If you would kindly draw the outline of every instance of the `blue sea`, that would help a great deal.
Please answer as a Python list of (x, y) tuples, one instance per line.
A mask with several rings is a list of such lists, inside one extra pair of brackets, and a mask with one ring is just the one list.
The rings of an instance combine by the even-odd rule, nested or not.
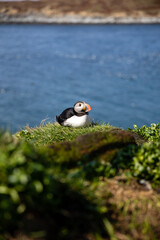
[(21, 25), (11, 24), (9, 25), (0, 25), (0, 128), (6, 129), (15, 132), (28, 125), (31, 127), (39, 126), (42, 122), (54, 122), (56, 115), (61, 113), (66, 107), (72, 107), (75, 102), (82, 99), (92, 106), (91, 115), (96, 122), (109, 124), (126, 129), (134, 124), (141, 126), (160, 122), (160, 25)]

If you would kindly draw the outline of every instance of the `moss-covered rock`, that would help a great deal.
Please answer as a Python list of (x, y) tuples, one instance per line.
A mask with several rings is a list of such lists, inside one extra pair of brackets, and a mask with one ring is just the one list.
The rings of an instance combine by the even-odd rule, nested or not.
[(136, 144), (136, 141), (134, 135), (130, 132), (118, 129), (114, 129), (104, 132), (100, 132), (92, 133), (85, 135), (77, 137), (74, 141), (70, 142), (54, 143), (50, 147), (52, 150), (52, 155), (54, 156), (55, 160), (55, 161), (62, 162), (65, 164), (72, 164), (72, 167), (77, 164), (77, 161), (87, 162), (95, 160), (98, 161), (103, 161), (108, 162), (112, 160), (115, 156), (118, 150), (130, 144)]

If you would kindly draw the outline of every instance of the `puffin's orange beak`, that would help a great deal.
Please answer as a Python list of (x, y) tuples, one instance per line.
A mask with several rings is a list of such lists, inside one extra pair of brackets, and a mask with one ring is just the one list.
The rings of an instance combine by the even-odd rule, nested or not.
[(85, 112), (89, 112), (91, 110), (91, 106), (89, 104), (85, 103), (85, 105), (87, 109), (86, 108)]

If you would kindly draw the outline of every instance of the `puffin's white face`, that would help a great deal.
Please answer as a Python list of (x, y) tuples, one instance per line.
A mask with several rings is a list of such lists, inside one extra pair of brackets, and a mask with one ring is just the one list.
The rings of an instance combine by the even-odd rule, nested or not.
[(74, 104), (74, 110), (78, 113), (85, 112), (89, 112), (91, 109), (90, 105), (86, 103), (83, 101), (78, 101), (78, 102)]

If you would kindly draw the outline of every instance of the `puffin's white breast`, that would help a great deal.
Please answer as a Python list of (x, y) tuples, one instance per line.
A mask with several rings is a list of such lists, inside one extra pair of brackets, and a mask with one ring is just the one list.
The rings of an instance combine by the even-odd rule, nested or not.
[(92, 123), (92, 119), (89, 115), (77, 116), (75, 116), (77, 115), (73, 116), (64, 121), (63, 125), (65, 126), (80, 127), (86, 126), (91, 124)]

